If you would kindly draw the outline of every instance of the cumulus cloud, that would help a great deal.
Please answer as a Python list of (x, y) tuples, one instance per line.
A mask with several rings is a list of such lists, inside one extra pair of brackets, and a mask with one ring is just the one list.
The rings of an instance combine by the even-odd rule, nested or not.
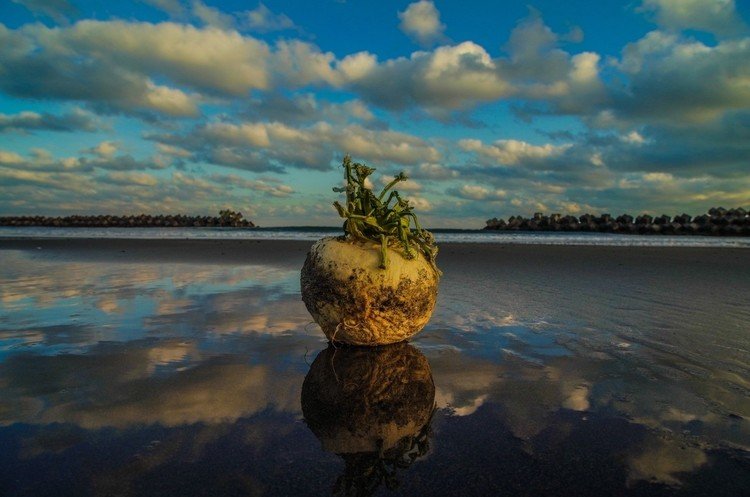
[(95, 157), (73, 157), (55, 158), (45, 150), (36, 150), (27, 157), (13, 152), (0, 150), (0, 212), (11, 214), (45, 214), (56, 215), (71, 213), (187, 212), (197, 214), (215, 213), (228, 206), (246, 213), (257, 212), (247, 199), (268, 198), (268, 202), (296, 194), (293, 187), (275, 178), (250, 179), (240, 175), (215, 172), (208, 174), (177, 171), (173, 158), (157, 155), (141, 159), (115, 153), (107, 141), (87, 150)]
[(589, 51), (573, 55), (559, 48), (560, 38), (542, 20), (538, 14), (533, 13), (530, 17), (520, 22), (513, 31), (506, 47), (508, 56), (492, 57), (485, 48), (471, 41), (438, 47), (431, 51), (417, 51), (407, 58), (401, 57), (380, 62), (372, 55), (365, 52), (350, 55), (338, 62), (337, 67), (346, 87), (350, 87), (368, 101), (392, 110), (401, 110), (411, 107), (421, 108), (436, 116), (453, 111), (470, 109), (481, 103), (509, 99), (541, 102), (543, 109), (538, 111), (571, 114), (584, 114), (606, 100), (607, 92), (599, 74), (600, 56)]
[(84, 173), (90, 173), (95, 170), (120, 171), (139, 171), (164, 169), (173, 164), (158, 156), (152, 156), (140, 159), (128, 154), (117, 154), (119, 147), (116, 142), (106, 141), (84, 150), (83, 153), (91, 156), (72, 156), (60, 158), (55, 158), (49, 151), (41, 149), (33, 149), (28, 158), (14, 152), (0, 150), (0, 167), (34, 172), (57, 173), (67, 172)]
[(597, 105), (606, 101), (607, 91), (600, 77), (600, 56), (592, 52), (584, 52), (572, 55), (558, 47), (562, 39), (546, 25), (538, 12), (532, 11), (528, 17), (520, 21), (511, 34), (506, 47), (509, 54), (509, 59), (498, 59), (502, 71), (510, 81), (514, 82), (516, 90), (514, 95), (523, 99), (540, 102), (543, 108), (533, 111), (543, 113), (548, 112), (579, 115), (587, 113)]
[(40, 113), (31, 111), (26, 111), (11, 115), (5, 114), (0, 114), (0, 133), (14, 131), (18, 132), (49, 131), (69, 132), (80, 131), (92, 132), (96, 131), (103, 126), (94, 114), (80, 109), (76, 109), (71, 112), (65, 113), (60, 115), (56, 115), (45, 112)]
[(373, 130), (354, 124), (338, 127), (322, 121), (309, 126), (295, 127), (279, 122), (244, 122), (240, 123), (214, 122), (196, 127), (186, 135), (174, 134), (156, 134), (148, 137), (157, 142), (179, 147), (193, 152), (195, 160), (204, 160), (216, 164), (259, 172), (266, 171), (282, 172), (286, 167), (326, 170), (331, 168), (332, 159), (340, 153), (348, 153), (362, 160), (391, 162), (399, 164), (415, 164), (425, 161), (435, 161), (441, 157), (440, 151), (428, 142), (415, 136), (388, 130)]
[[(103, 34), (108, 30), (100, 31), (104, 23), (86, 21), (69, 28), (50, 29), (38, 24), (27, 26), (17, 31), (11, 31), (0, 25), (0, 44), (0, 89), (13, 96), (25, 98), (73, 100), (92, 103), (116, 111), (151, 111), (177, 117), (196, 115), (198, 111), (196, 98), (178, 89), (154, 83), (149, 77), (119, 63), (115, 53), (106, 54), (108, 46), (119, 52), (111, 43), (127, 45), (126, 39), (117, 39), (117, 26), (103, 38), (92, 36), (92, 31)], [(84, 50), (79, 50), (79, 43), (88, 47)]]
[(399, 28), (410, 37), (422, 45), (430, 45), (434, 43), (445, 39), (444, 35), (445, 25), (440, 22), (440, 14), (432, 1), (428, 0), (422, 0), (409, 4), (404, 11), (397, 13), (400, 20)]
[(104, 159), (110, 158), (114, 157), (119, 149), (119, 143), (111, 141), (104, 141), (93, 147), (85, 150), (86, 153), (89, 153)]
[(69, 27), (52, 29), (39, 25), (28, 25), (13, 31), (0, 24), (0, 89), (15, 97), (72, 100), (95, 103), (120, 111), (144, 109), (172, 116), (196, 116), (204, 95), (231, 98), (246, 96), (251, 90), (267, 90), (275, 87), (294, 88), (311, 84), (341, 85), (344, 77), (334, 68), (335, 56), (311, 44), (297, 40), (281, 40), (272, 47), (260, 40), (229, 30), (209, 26), (202, 28), (171, 22), (158, 23), (86, 20)]
[(244, 37), (235, 32), (210, 28), (200, 29), (191, 26), (166, 22), (158, 24), (143, 23), (83, 21), (65, 31), (53, 34), (53, 40), (64, 46), (69, 45), (81, 55), (90, 56), (96, 63), (103, 63), (105, 58), (123, 67), (141, 74), (160, 74), (179, 84), (185, 85), (194, 89), (239, 95), (255, 88), (265, 89), (268, 84), (267, 63), (269, 48), (265, 43), (250, 37)]
[(432, 203), (427, 199), (423, 197), (414, 195), (410, 195), (406, 200), (408, 200), (409, 204), (415, 208), (416, 212), (428, 212), (432, 211), (434, 207)]
[(313, 44), (295, 39), (279, 40), (273, 45), (220, 25), (229, 21), (211, 21), (203, 28), (172, 22), (158, 23), (86, 20), (69, 27), (50, 29), (40, 25), (27, 25), (13, 31), (0, 24), (0, 89), (16, 97), (73, 100), (95, 103), (117, 111), (146, 110), (171, 116), (196, 116), (201, 103), (208, 97), (237, 98), (256, 90), (292, 89), (313, 85), (319, 85), (352, 90), (367, 101), (388, 109), (422, 108), (436, 115), (506, 98), (546, 99), (563, 112), (576, 113), (597, 101), (600, 88), (598, 55), (586, 52), (572, 55), (557, 48), (558, 38), (537, 16), (515, 28), (508, 45), (509, 57), (492, 57), (482, 46), (469, 41), (379, 62), (375, 56), (366, 52), (351, 54), (340, 59)]
[(705, 31), (721, 35), (735, 35), (747, 31), (747, 27), (740, 18), (736, 10), (735, 0), (644, 0), (639, 10), (653, 13), (655, 20), (659, 25), (671, 30), (677, 30), (692, 29)]
[(396, 110), (414, 106), (423, 106), (428, 109), (456, 109), (469, 107), (481, 101), (492, 101), (511, 94), (513, 86), (499, 74), (497, 65), (482, 47), (472, 42), (465, 42), (458, 45), (438, 47), (434, 52), (416, 52), (409, 58), (396, 58), (377, 64), (374, 58), (361, 54), (343, 59), (339, 66), (341, 71), (348, 79), (348, 84), (367, 100), (383, 107)]
[(18, 153), (0, 150), (0, 165), (9, 165), (20, 164), (24, 162), (24, 158)]
[(152, 24), (117, 21), (82, 21), (68, 28), (49, 29), (41, 25), (29, 25), (14, 31), (0, 26), (0, 89), (13, 96), (31, 98), (75, 100), (99, 104), (120, 111), (147, 110), (177, 117), (197, 115), (200, 96), (189, 91), (155, 82), (155, 78), (168, 78), (172, 83), (195, 91), (236, 95), (268, 85), (266, 61), (270, 49), (263, 43), (240, 35), (211, 28), (202, 29), (171, 23)]
[[(418, 182), (411, 179), (407, 179), (407, 180), (399, 182), (394, 188), (399, 191), (414, 192), (418, 192), (422, 190), (422, 185)], [(379, 179), (380, 183), (384, 186), (390, 183), (394, 179), (393, 176), (381, 175)]]
[(473, 200), (496, 200), (505, 199), (507, 196), (507, 191), (500, 189), (492, 189), (479, 185), (462, 185), (461, 187), (448, 190), (448, 193), (458, 197)]
[(747, 83), (750, 73), (750, 38), (724, 41), (712, 46), (674, 34), (654, 30), (636, 42), (626, 45), (617, 66), (629, 79), (630, 83), (625, 91), (616, 93), (611, 106), (599, 116), (604, 124), (613, 124), (619, 119), (632, 126), (631, 122), (703, 123), (714, 120), (728, 111), (750, 108), (750, 87)]
[(412, 169), (410, 173), (412, 177), (433, 180), (446, 180), (456, 178), (460, 175), (457, 170), (435, 163), (421, 163), (417, 169)]
[[(479, 166), (465, 165), (460, 168), (461, 178), (471, 189), (451, 187), (446, 192), (457, 198), (476, 201), (460, 206), (461, 210), (474, 213), (486, 212), (489, 217), (551, 210), (576, 214), (584, 212), (642, 212), (646, 210), (653, 214), (686, 212), (698, 214), (717, 204), (746, 205), (750, 202), (750, 184), (744, 171), (750, 150), (750, 137), (742, 123), (750, 118), (746, 113), (739, 113), (708, 124), (696, 125), (654, 126), (637, 131), (584, 133), (565, 145), (530, 145), (519, 142), (510, 147), (505, 143), (485, 144), (478, 140), (465, 140), (459, 143), (478, 162)], [(495, 189), (502, 189), (510, 194), (489, 210), (479, 201)], [(521, 161), (513, 167), (504, 163), (516, 160)]]
[(337, 71), (332, 67), (335, 60), (334, 54), (330, 52), (322, 52), (317, 46), (298, 40), (282, 40), (277, 43), (271, 60), (272, 68), (276, 84), (295, 87), (305, 86), (309, 84), (318, 84), (325, 83), (335, 86), (340, 84), (341, 78)]
[(131, 185), (149, 187), (154, 186), (158, 184), (158, 179), (151, 174), (140, 172), (127, 172), (115, 171), (98, 178), (98, 181), (117, 185)]
[(241, 112), (241, 116), (254, 120), (275, 121), (287, 124), (299, 124), (323, 121), (334, 124), (342, 124), (350, 122), (356, 122), (371, 123), (376, 121), (375, 116), (365, 103), (357, 99), (351, 100), (341, 103), (333, 103), (318, 99), (315, 94), (306, 92), (288, 96), (277, 93), (266, 94), (261, 97), (251, 99), (247, 104), (247, 108)]
[(562, 145), (555, 145), (549, 144), (539, 145), (535, 145), (519, 140), (499, 140), (489, 145), (482, 144), (482, 141), (474, 139), (464, 139), (459, 141), (459, 145), (463, 150), (475, 153), (484, 158), (492, 160), (496, 163), (510, 166), (548, 159), (563, 154), (566, 150), (570, 148), (570, 144)]

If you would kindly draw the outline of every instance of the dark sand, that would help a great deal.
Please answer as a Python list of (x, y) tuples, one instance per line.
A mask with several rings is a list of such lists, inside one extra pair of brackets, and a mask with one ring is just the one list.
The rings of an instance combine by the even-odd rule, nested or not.
[[(552, 322), (574, 322), (600, 329), (619, 328), (654, 330), (675, 329), (683, 330), (715, 328), (718, 338), (726, 332), (734, 334), (738, 327), (748, 329), (750, 314), (746, 296), (750, 294), (750, 252), (742, 248), (632, 247), (515, 245), (472, 243), (442, 243), (437, 262), (444, 273), (440, 288), (439, 311), (465, 314), (475, 308), (491, 308), (499, 315), (523, 315), (526, 320), (537, 319)], [(0, 260), (4, 250), (22, 250), (28, 260), (133, 263), (169, 262), (193, 266), (197, 264), (269, 265), (286, 269), (301, 268), (312, 241), (84, 239), (36, 239), (0, 238)]]
[[(443, 305), (460, 305), (454, 312), (465, 312), (473, 306), (486, 307), (488, 301), (495, 302), (498, 313), (532, 315), (541, 319), (588, 321), (599, 328), (611, 320), (641, 327), (655, 319), (676, 326), (692, 327), (700, 319), (704, 325), (712, 319), (750, 320), (750, 309), (745, 298), (750, 292), (750, 251), (743, 248), (631, 247), (517, 245), (474, 243), (442, 243), (437, 262), (444, 273), (440, 289)], [(4, 250), (21, 250), (30, 260), (135, 263), (166, 262), (192, 264), (266, 264), (288, 269), (301, 267), (312, 241), (80, 239), (36, 239), (0, 238), (0, 259)]]
[[(401, 495), (687, 495), (745, 495), (750, 481), (750, 267), (747, 249), (596, 247), (441, 243), (438, 263), (444, 274), (433, 319), (411, 344), (429, 360), (436, 391), (430, 454), (399, 474)], [(0, 367), (0, 447), (0, 495), (84, 495), (132, 489), (140, 495), (252, 494), (281, 495), (326, 495), (344, 468), (339, 456), (322, 452), (321, 443), (300, 419), (300, 391), (311, 360), (326, 344), (300, 301), (298, 275), (311, 241), (22, 239), (0, 239), (0, 298), (7, 358)], [(237, 481), (249, 486), (241, 492), (225, 484)]]

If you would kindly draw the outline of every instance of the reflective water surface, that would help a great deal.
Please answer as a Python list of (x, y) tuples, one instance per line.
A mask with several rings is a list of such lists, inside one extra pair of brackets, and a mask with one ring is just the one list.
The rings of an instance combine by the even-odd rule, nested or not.
[(445, 252), (440, 296), (433, 320), (411, 343), (373, 349), (330, 348), (299, 298), (299, 271), (304, 255), (290, 254), (288, 262), (271, 264), (167, 263), (159, 261), (52, 255), (4, 249), (0, 261), (0, 495), (108, 496), (179, 495), (750, 495), (750, 272), (745, 265), (704, 267), (681, 259), (637, 267), (554, 261), (528, 267), (485, 266), (473, 257)]

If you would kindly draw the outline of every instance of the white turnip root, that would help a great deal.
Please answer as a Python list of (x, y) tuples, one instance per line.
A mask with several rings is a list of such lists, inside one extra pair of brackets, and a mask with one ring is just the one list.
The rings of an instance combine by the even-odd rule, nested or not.
[[(397, 183), (407, 178), (402, 172), (376, 197), (365, 185), (365, 179), (375, 170), (353, 162), (346, 156), (344, 164), (347, 187), (334, 190), (347, 192), (346, 207), (334, 202), (340, 215), (346, 219), (343, 236), (323, 238), (314, 245), (308, 254), (301, 273), (302, 298), (308, 310), (330, 341), (358, 345), (382, 345), (406, 340), (422, 329), (431, 316), (436, 300), (440, 273), (435, 262), (437, 251), (432, 234), (420, 227), (410, 205), (393, 190), (384, 202), (387, 192)], [(415, 225), (413, 231), (409, 223), (413, 221)]]

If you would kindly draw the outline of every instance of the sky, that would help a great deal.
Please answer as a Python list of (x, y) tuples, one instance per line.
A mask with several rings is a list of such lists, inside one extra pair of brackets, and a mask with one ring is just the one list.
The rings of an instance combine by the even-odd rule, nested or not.
[(339, 225), (332, 187), (342, 185), (341, 160), (345, 154), (376, 169), (372, 183), (377, 190), (402, 170), (410, 179), (398, 187), (427, 227), (482, 228), (487, 218), (541, 213), (699, 214), (714, 206), (750, 208), (750, 2), (729, 0), (638, 0), (585, 2), (581, 0), (432, 1), (292, 0), (238, 1), (198, 0), (5, 0), (0, 3), (0, 215), (35, 215), (171, 213), (215, 215), (223, 208), (235, 209), (260, 226)]

